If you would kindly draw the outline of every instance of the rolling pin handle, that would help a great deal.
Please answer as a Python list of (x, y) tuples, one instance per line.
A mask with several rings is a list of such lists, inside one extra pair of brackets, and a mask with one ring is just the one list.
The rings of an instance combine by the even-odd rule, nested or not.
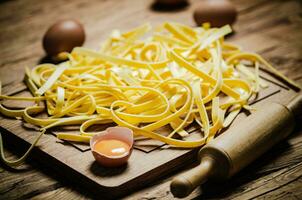
[(207, 180), (211, 174), (214, 170), (213, 169), (215, 164), (215, 160), (209, 156), (203, 157), (199, 165), (192, 169), (188, 171), (173, 179), (170, 186), (170, 189), (174, 197), (182, 198), (187, 196), (198, 186), (207, 181)]

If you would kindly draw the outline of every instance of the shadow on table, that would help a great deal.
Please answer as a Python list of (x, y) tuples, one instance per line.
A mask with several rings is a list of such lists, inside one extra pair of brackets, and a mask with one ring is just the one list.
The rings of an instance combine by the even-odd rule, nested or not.
[(183, 2), (176, 4), (172, 5), (171, 3), (171, 5), (155, 2), (153, 2), (150, 7), (151, 10), (158, 12), (176, 12), (184, 10), (189, 6), (189, 3), (187, 2)]
[(65, 61), (66, 60), (56, 60), (52, 58), (49, 56), (45, 55), (44, 57), (40, 58), (40, 61), (39, 59), (38, 64), (50, 63), (53, 64), (58, 64)]
[(128, 164), (123, 165), (119, 167), (109, 168), (103, 167), (99, 165), (95, 160), (91, 165), (90, 167), (90, 171), (95, 175), (99, 177), (113, 177), (117, 175), (121, 174), (127, 169), (128, 165)]
[(0, 4), (3, 3), (8, 2), (13, 0), (0, 0)]

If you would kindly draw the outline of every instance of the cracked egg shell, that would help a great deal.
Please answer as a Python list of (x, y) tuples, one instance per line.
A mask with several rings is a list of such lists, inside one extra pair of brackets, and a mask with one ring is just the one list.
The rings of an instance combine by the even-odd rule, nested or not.
[[(92, 153), (96, 161), (101, 165), (107, 167), (115, 167), (120, 166), (126, 163), (127, 163), (128, 160), (132, 152), (133, 148), (134, 139), (133, 136), (133, 132), (131, 129), (124, 127), (111, 127), (109, 128), (108, 128), (104, 131), (98, 134), (94, 135), (90, 141), (90, 145)], [(108, 147), (109, 149), (111, 144), (111, 147), (118, 147), (115, 145), (122, 145), (122, 147), (124, 147), (125, 152), (117, 156), (114, 152), (110, 152), (110, 156), (108, 153)], [(99, 149), (102, 148), (104, 149)]]

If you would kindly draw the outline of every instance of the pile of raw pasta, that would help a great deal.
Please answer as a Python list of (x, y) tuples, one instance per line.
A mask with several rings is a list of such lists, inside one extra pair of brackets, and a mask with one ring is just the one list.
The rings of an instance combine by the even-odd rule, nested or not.
[[(26, 122), (41, 127), (41, 133), (27, 153), (17, 161), (7, 161), (4, 157), (2, 147), (2, 141), (0, 141), (2, 158), (8, 165), (17, 165), (24, 159), (46, 130), (53, 127), (74, 124), (80, 124), (80, 134), (73, 134), (59, 133), (57, 138), (73, 141), (88, 142), (94, 133), (86, 132), (87, 128), (93, 125), (114, 122), (119, 125), (131, 128), (135, 134), (158, 140), (173, 146), (191, 148), (200, 146), (211, 140), (223, 128), (229, 126), (232, 121), (242, 108), (250, 109), (246, 102), (251, 95), (267, 85), (264, 81), (259, 78), (259, 66), (264, 67), (294, 86), (295, 84), (278, 72), (257, 54), (242, 52), (240, 48), (224, 41), (223, 37), (231, 32), (230, 25), (219, 28), (209, 28), (208, 26), (193, 28), (178, 23), (165, 23), (152, 31), (150, 25), (146, 24), (124, 33), (117, 30), (113, 31), (109, 38), (104, 42), (99, 50), (95, 50), (79, 47), (75, 48), (68, 56), (68, 60), (57, 65), (51, 64), (42, 64), (35, 67), (31, 70), (26, 70), (26, 82), (34, 97), (12, 97), (1, 95), (1, 99), (7, 99), (31, 101), (37, 102), (37, 105), (18, 110), (8, 109), (1, 105), (0, 110), (2, 114), (11, 117), (20, 117)], [(188, 134), (185, 128), (194, 122), (200, 125), (202, 139), (192, 141), (184, 139)], [(171, 126), (171, 134), (161, 134), (158, 130), (164, 126)], [(47, 111), (48, 118), (38, 118), (36, 114)]]

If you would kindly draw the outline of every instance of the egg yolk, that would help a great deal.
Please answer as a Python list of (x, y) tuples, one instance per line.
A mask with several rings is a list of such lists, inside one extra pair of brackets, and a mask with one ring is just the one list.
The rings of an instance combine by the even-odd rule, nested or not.
[(94, 146), (94, 150), (104, 155), (109, 156), (119, 156), (123, 155), (127, 152), (128, 152), (130, 148), (128, 144), (122, 141), (113, 139), (109, 139), (107, 140), (101, 140), (97, 142)]

